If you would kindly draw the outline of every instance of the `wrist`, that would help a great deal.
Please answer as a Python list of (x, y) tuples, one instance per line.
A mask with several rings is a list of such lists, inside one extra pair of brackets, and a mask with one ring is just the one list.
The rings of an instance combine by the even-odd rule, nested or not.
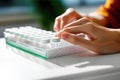
[(104, 16), (96, 12), (91, 12), (93, 13), (89, 13), (87, 16), (94, 22), (100, 25), (104, 26), (108, 26), (109, 24), (109, 23), (108, 19)]
[(112, 33), (116, 35), (112, 37), (116, 37), (115, 36), (117, 37), (115, 38), (117, 43), (120, 45), (120, 29), (109, 29), (114, 32)]

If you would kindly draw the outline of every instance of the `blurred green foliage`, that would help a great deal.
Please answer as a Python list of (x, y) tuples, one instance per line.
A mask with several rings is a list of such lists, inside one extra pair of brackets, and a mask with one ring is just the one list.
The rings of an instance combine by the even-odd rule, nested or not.
[(62, 2), (62, 0), (33, 0), (33, 1), (35, 12), (38, 16), (38, 19), (40, 26), (41, 24), (40, 28), (47, 30), (53, 30), (53, 26), (55, 18), (61, 14), (65, 11), (65, 7)]

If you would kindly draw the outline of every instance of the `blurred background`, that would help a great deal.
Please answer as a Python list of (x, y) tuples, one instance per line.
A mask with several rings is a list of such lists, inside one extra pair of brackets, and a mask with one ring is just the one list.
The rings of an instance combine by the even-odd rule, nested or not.
[(64, 12), (67, 8), (71, 7), (76, 9), (78, 12), (87, 13), (91, 12), (97, 9), (100, 5), (104, 4), (105, 0), (0, 0), (0, 37), (3, 37), (3, 32), (5, 28), (17, 27), (22, 26), (31, 26), (41, 28), (47, 30), (53, 30), (53, 26), (55, 17), (56, 17)]

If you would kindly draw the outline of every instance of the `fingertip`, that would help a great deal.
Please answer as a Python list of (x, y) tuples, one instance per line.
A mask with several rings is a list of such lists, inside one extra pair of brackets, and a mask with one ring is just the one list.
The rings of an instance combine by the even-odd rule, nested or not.
[(54, 28), (54, 31), (58, 32), (60, 29), (60, 23), (59, 22), (55, 22), (54, 25), (53, 30)]
[(57, 32), (55, 33), (55, 37), (59, 37), (60, 39), (60, 34), (61, 33)]
[(54, 31), (57, 32), (59, 31), (57, 27), (54, 27)]

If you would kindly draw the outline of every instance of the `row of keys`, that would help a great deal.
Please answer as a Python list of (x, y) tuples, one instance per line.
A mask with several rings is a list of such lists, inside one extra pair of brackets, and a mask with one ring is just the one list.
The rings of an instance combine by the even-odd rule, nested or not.
[(55, 33), (50, 31), (47, 31), (31, 27), (18, 27), (20, 28), (15, 28), (5, 29), (5, 30), (4, 34), (9, 36), (5, 36), (8, 38), (9, 38), (9, 39), (22, 44), (24, 45), (25, 44), (30, 45), (32, 46), (46, 49), (47, 48), (56, 48), (66, 46), (68, 46), (69, 43), (64, 41), (57, 37), (55, 37)]
[(60, 42), (60, 39), (57, 37), (55, 37), (55, 33), (51, 32), (52, 31), (47, 31), (35, 28), (29, 27), (22, 27), (18, 28), (4, 29), (6, 30), (4, 31), (12, 34), (16, 34), (14, 35), (19, 36), (23, 38), (35, 40), (40, 41), (44, 43), (49, 43), (50, 41), (55, 42)]

